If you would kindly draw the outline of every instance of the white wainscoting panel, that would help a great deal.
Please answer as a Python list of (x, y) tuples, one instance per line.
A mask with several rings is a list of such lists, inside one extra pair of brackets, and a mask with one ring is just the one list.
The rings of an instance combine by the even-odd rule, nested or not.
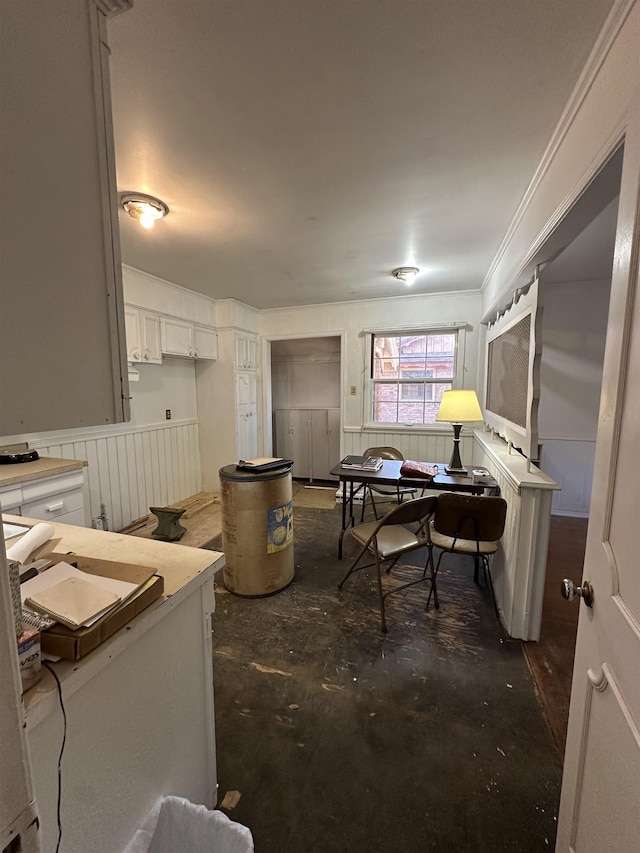
[(165, 506), (201, 491), (201, 478), (197, 420), (135, 427), (114, 428), (102, 431), (89, 430), (55, 441), (46, 438), (28, 443), (43, 456), (84, 460), (89, 464), (86, 471), (88, 487), (88, 502), (87, 513), (92, 520), (98, 517), (104, 503), (109, 530), (118, 530), (136, 519), (149, 514), (149, 506)]
[(539, 467), (549, 476), (559, 484), (560, 490), (554, 493), (552, 507), (553, 514), (581, 517), (588, 517), (590, 504), (595, 452), (595, 440), (583, 440), (548, 438), (541, 438), (542, 451)]
[[(378, 446), (392, 446), (401, 451), (406, 459), (437, 463), (449, 463), (453, 449), (453, 429), (449, 428), (445, 431), (414, 432), (406, 431), (394, 431), (382, 432), (346, 427), (343, 432), (343, 455), (360, 454), (369, 447)], [(474, 435), (462, 432), (460, 450), (463, 463), (469, 468), (473, 459)]]
[(506, 443), (487, 432), (477, 430), (475, 434), (476, 442), (473, 458), (474, 466), (487, 468), (498, 482), (501, 495), (507, 502), (506, 528), (497, 551), (491, 561), (491, 573), (497, 602), (505, 628), (511, 637), (534, 641), (539, 639), (548, 544), (549, 524), (552, 496), (558, 487), (551, 478), (534, 467), (530, 470), (526, 459), (514, 451), (510, 453)]

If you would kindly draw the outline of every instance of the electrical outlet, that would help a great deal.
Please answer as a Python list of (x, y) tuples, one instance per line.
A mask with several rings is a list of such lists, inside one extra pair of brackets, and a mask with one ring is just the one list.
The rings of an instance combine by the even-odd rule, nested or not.
[(104, 525), (103, 518), (99, 516), (93, 519), (93, 527), (98, 530), (104, 530)]
[(165, 416), (167, 420), (170, 420), (172, 418), (172, 414), (171, 409), (166, 409), (165, 412)]
[(357, 386), (353, 385), (351, 386), (350, 387), (350, 393), (352, 396), (356, 396), (357, 394)]

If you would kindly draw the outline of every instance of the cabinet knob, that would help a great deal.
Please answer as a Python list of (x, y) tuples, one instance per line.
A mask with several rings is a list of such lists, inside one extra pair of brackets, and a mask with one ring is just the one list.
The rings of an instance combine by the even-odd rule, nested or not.
[(143, 357), (145, 360), (149, 360), (151, 356), (149, 350), (145, 350)]
[(139, 361), (140, 355), (139, 351), (135, 350), (134, 349), (131, 353), (132, 358)]

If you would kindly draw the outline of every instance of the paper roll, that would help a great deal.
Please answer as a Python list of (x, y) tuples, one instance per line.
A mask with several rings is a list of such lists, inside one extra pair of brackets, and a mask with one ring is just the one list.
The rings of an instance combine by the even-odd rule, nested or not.
[(43, 522), (35, 525), (13, 545), (6, 550), (7, 559), (16, 561), (23, 564), (27, 562), (30, 556), (35, 550), (53, 537), (55, 529), (53, 525)]

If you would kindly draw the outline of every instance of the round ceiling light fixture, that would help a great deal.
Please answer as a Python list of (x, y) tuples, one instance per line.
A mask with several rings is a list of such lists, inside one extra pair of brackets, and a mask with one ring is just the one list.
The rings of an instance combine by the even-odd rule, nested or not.
[(156, 221), (161, 219), (169, 213), (169, 208), (163, 201), (147, 194), (132, 192), (122, 192), (120, 195), (120, 203), (123, 208), (132, 218), (136, 220), (145, 228), (152, 228)]
[(408, 285), (412, 284), (419, 273), (419, 269), (415, 267), (401, 267), (393, 270), (392, 275), (399, 280), (402, 281)]

